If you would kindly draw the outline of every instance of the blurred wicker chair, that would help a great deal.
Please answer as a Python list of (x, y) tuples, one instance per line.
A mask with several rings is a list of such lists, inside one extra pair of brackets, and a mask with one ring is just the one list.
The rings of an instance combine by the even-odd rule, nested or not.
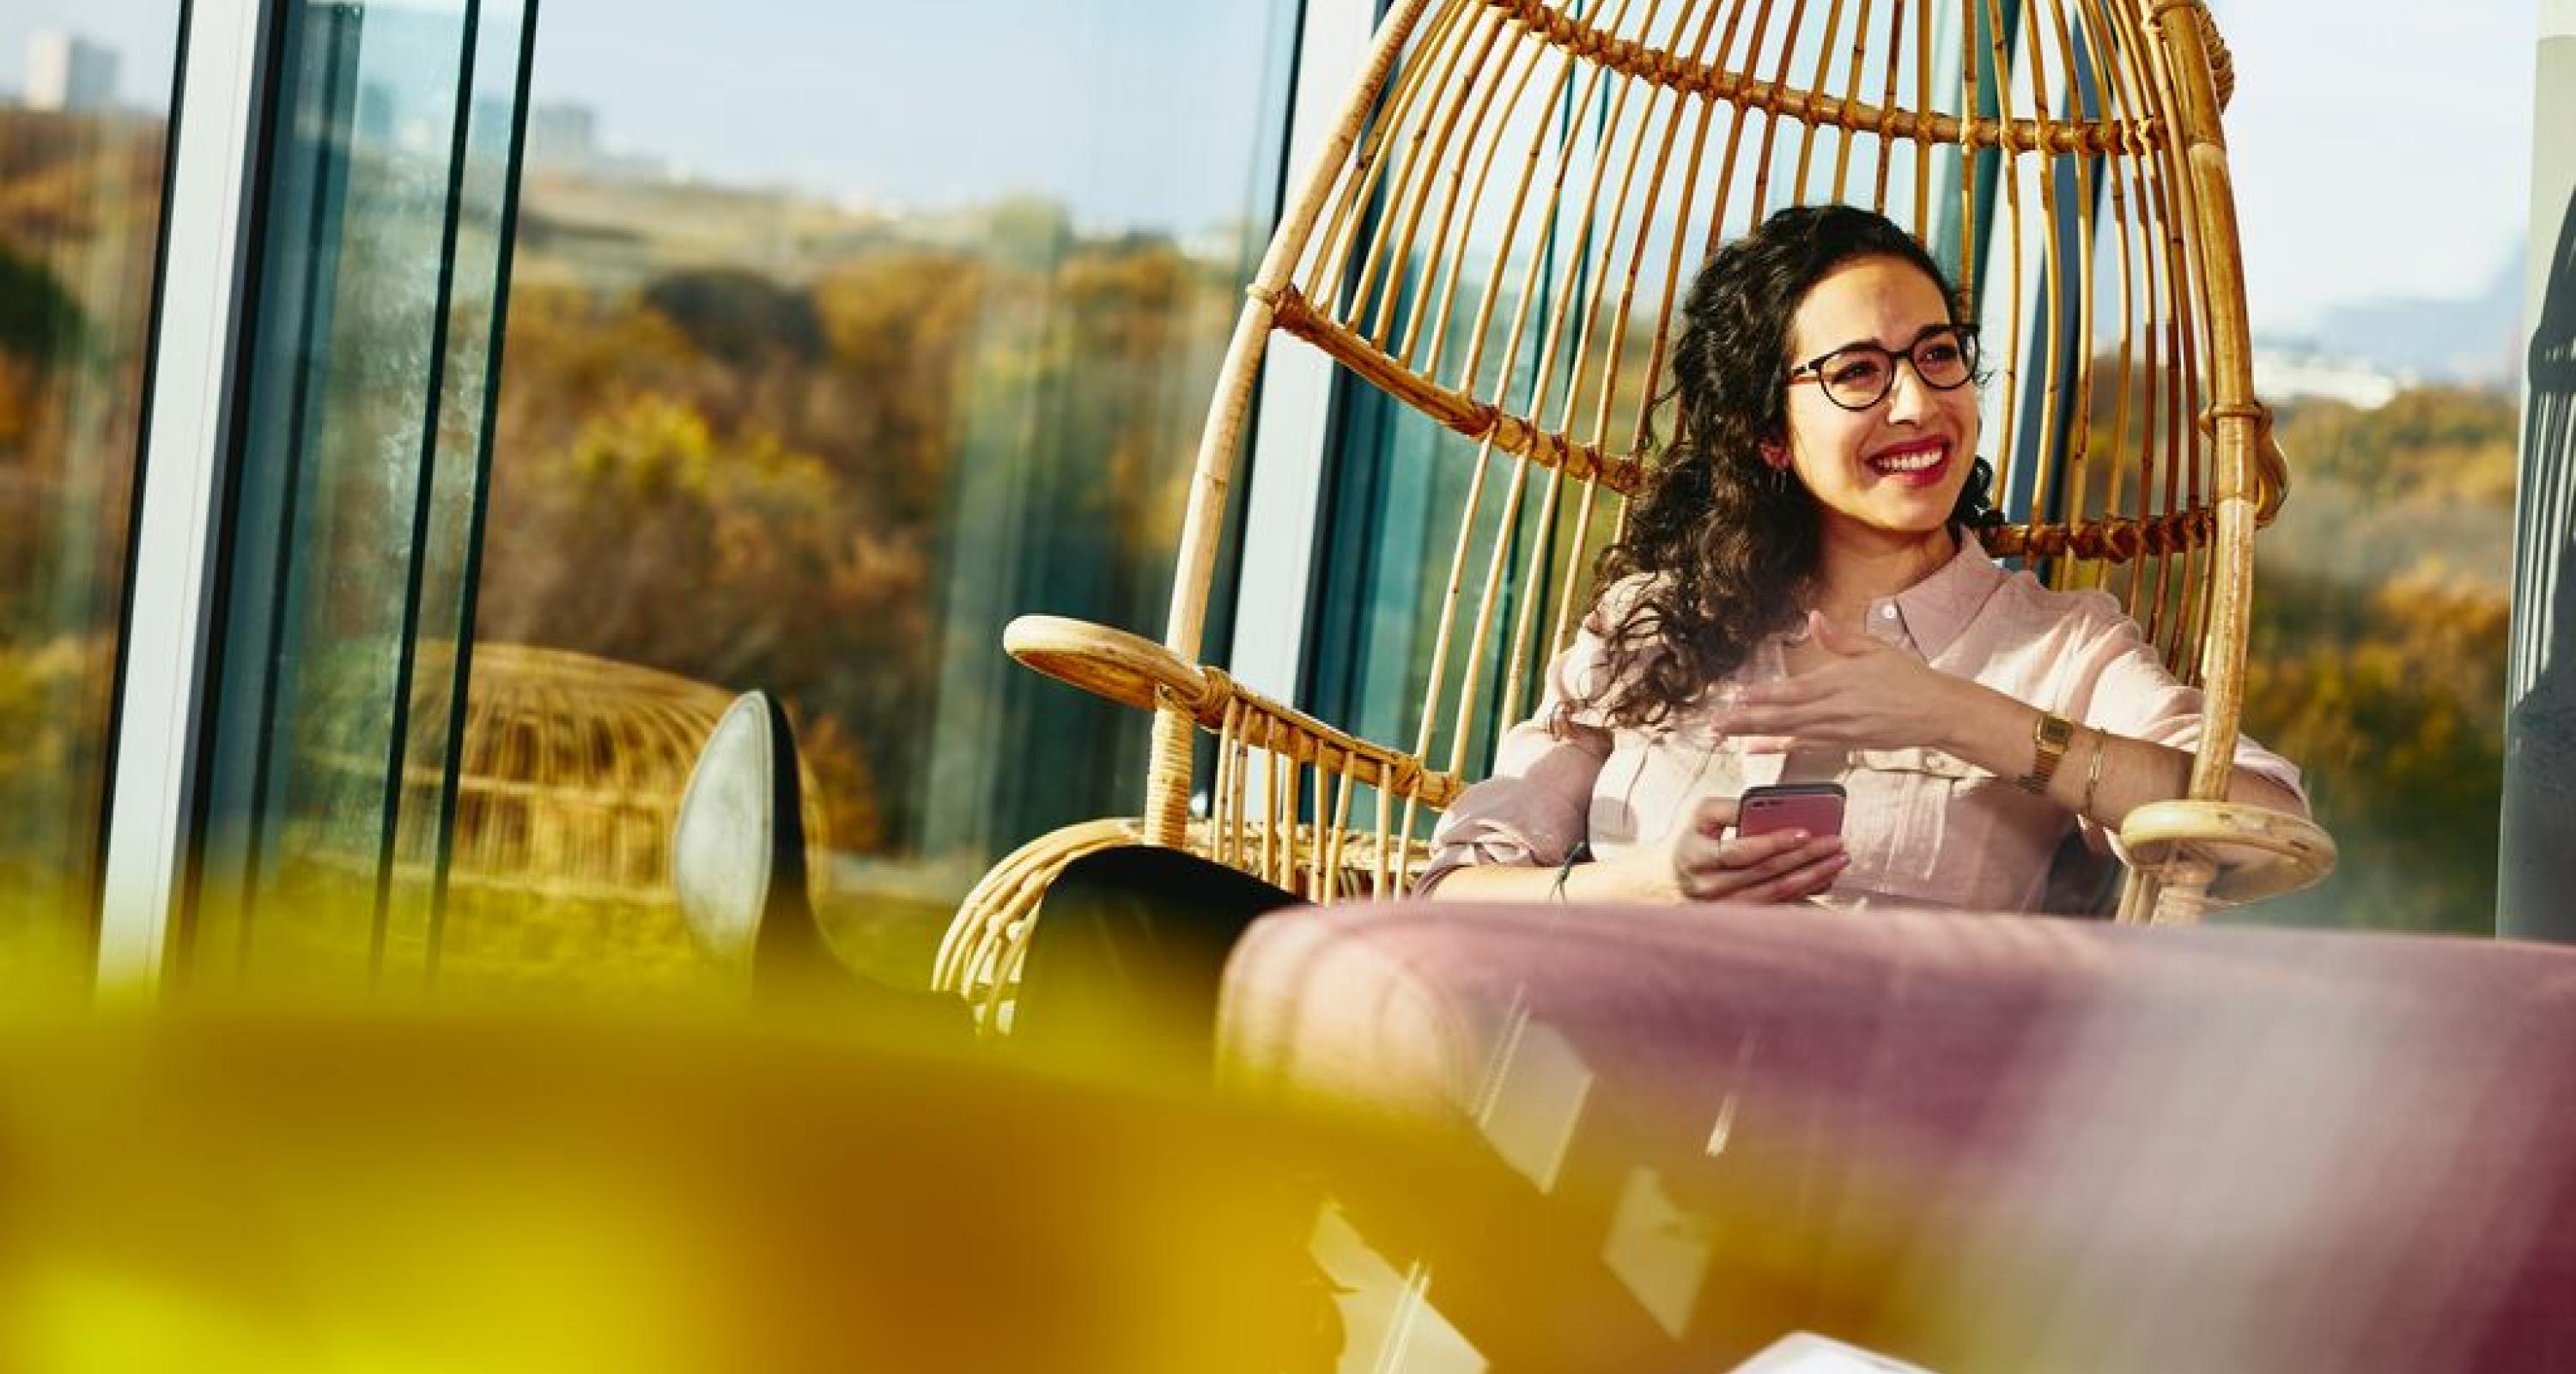
[[(1930, 0), (1601, 0), (1402, 0), (1386, 18), (1318, 167), (1301, 183), (1250, 289), (1202, 437), (1163, 642), (1053, 617), (1015, 621), (1006, 644), (1025, 664), (1156, 715), (1144, 818), (1084, 823), (1035, 840), (995, 868), (968, 897), (940, 952), (933, 980), (996, 1013), (1009, 999), (1045, 885), (1070, 857), (1120, 843), (1184, 846), (1320, 900), (1400, 894), (1436, 814), (1480, 766), (1496, 722), (1527, 713), (1538, 671), (1585, 608), (1586, 570), (1637, 485), (1647, 400), (1664, 388), (1665, 332), (1696, 265), (1719, 243), (1786, 203), (1867, 203), (1906, 224), (1953, 269), (1996, 365), (1985, 429), (2011, 523), (1986, 541), (2059, 585), (2101, 586), (2122, 598), (2178, 673), (2207, 690), (2207, 726), (2186, 799), (2140, 809), (2123, 830), (2140, 863), (2128, 876), (2122, 918), (2173, 922), (2313, 882), (2333, 866), (2333, 842), (2309, 822), (2222, 802), (2238, 736), (2254, 535), (2284, 499), (2287, 470), (2252, 391), (2242, 274), (2219, 114), (2234, 84), (2226, 52), (2199, 0), (2043, 0), (2013, 8)], [(1368, 741), (1245, 688), (1199, 657), (1226, 496), (1260, 362), (1274, 332), (1288, 335), (1457, 437), (1431, 458), (1471, 465), (1457, 536), (1426, 580), (1443, 589), (1417, 724), (1409, 741)], [(1214, 766), (1192, 815), (1197, 732), (1215, 735)]]
[[(759, 808), (698, 805), (699, 857), (684, 865), (680, 840), (696, 780), (711, 754), (752, 753), (749, 740), (719, 752), (712, 742), (748, 735), (739, 719), (778, 709), (762, 693), (733, 698), (722, 688), (654, 669), (555, 648), (504, 643), (477, 644), (459, 771), (451, 866), (450, 959), (517, 974), (541, 965), (551, 944), (565, 943), (579, 960), (615, 964), (631, 976), (684, 976), (710, 961), (747, 978), (754, 962), (752, 932), (769, 901), (723, 894), (691, 904), (688, 888), (720, 888), (724, 843), (706, 844), (710, 818), (731, 817), (742, 866), (756, 865), (765, 884), (777, 850), (793, 845), (796, 877), (775, 885), (811, 912), (803, 849), (827, 832), (821, 793), (787, 740), (735, 769), (757, 771)], [(406, 767), (406, 815), (435, 815), (442, 780), (440, 768), (417, 760)], [(427, 880), (438, 860), (433, 831), (406, 832), (397, 872)], [(414, 719), (444, 720), (446, 671), (435, 659), (414, 706)], [(561, 925), (578, 912), (583, 939), (560, 942)], [(724, 915), (728, 901), (753, 908), (748, 921)], [(771, 807), (801, 823), (770, 829)], [(774, 757), (791, 765), (777, 783), (768, 780)]]
[(670, 828), (670, 872), (682, 913), (698, 945), (763, 993), (782, 982), (819, 981), (846, 989), (848, 976), (838, 969), (816, 919), (807, 826), (809, 787), (786, 710), (770, 693), (755, 691), (737, 696), (710, 730), (693, 766)]

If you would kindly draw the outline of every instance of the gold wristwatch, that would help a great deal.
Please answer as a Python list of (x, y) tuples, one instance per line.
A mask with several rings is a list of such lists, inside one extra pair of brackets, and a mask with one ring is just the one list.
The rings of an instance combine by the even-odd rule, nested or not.
[(2030, 770), (2015, 780), (2017, 786), (2034, 795), (2044, 794), (2072, 741), (2074, 728), (2070, 720), (2052, 713), (2042, 712), (2033, 731), (2034, 757)]

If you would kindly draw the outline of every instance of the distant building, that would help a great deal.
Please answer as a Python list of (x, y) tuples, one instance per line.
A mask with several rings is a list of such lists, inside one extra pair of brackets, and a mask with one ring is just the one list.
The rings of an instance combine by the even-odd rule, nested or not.
[(613, 151), (603, 142), (599, 112), (591, 106), (569, 102), (532, 104), (527, 114), (525, 163), (529, 171), (596, 179), (667, 183), (689, 180), (659, 156)]
[(395, 140), (398, 116), (397, 93), (381, 82), (369, 82), (361, 85), (357, 93), (354, 124), (356, 141), (360, 146), (377, 147), (390, 146)]
[(469, 130), (469, 145), (472, 155), (478, 158), (498, 158), (506, 156), (515, 116), (515, 103), (507, 98), (486, 95), (477, 99), (473, 105)]
[(26, 105), (33, 109), (70, 112), (108, 111), (116, 105), (120, 58), (113, 50), (64, 31), (39, 31), (30, 38), (27, 54)]
[(334, 117), (349, 119), (349, 133), (360, 148), (443, 161), (456, 134), (458, 67), (465, 57), (466, 26), (461, 12), (344, 0), (309, 5), (307, 21), (333, 45), (328, 61), (338, 80), (355, 85), (354, 101)]
[(597, 110), (587, 105), (559, 102), (534, 104), (527, 117), (526, 160), (533, 169), (580, 172), (595, 170), (603, 161)]
[(2268, 401), (2282, 401), (2305, 397), (2318, 397), (2340, 401), (2364, 409), (2376, 409), (2418, 381), (2409, 374), (2391, 372), (2369, 362), (2290, 347), (2258, 346), (2253, 357), (2254, 382), (2257, 395)]

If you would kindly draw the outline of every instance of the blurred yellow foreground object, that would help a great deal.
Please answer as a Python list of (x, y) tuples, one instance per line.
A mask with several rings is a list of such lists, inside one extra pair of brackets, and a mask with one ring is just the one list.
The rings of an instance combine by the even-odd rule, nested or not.
[(866, 1037), (758, 1025), (340, 1013), (195, 1013), (0, 1029), (0, 1370), (257, 1371), (968, 1369), (1150, 1371), (1331, 1365), (1330, 1304), (1301, 1256), (1314, 1205), (1288, 1202), (1293, 1133), (1202, 1101)]

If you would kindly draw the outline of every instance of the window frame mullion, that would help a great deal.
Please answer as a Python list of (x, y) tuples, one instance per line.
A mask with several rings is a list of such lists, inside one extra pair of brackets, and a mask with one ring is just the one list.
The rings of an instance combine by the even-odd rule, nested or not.
[(206, 688), (216, 644), (218, 574), (255, 239), (252, 222), (273, 82), (270, 66), (286, 0), (188, 0), (171, 120), (163, 229), (119, 653), (98, 929), (97, 980), (102, 996), (152, 995), (160, 985), (199, 818), (195, 815)]

